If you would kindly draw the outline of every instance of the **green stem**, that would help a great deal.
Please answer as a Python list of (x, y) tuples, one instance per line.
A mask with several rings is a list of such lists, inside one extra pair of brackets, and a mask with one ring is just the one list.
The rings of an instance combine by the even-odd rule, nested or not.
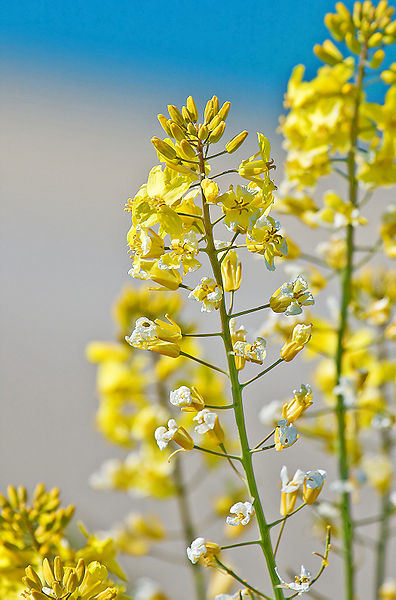
[(194, 444), (194, 448), (203, 452), (233, 460), (239, 460), (240, 462), (241, 458), (239, 456), (235, 455), (230, 455), (226, 453), (222, 452), (219, 452), (204, 448), (200, 446)]
[(180, 351), (180, 355), (195, 361), (221, 373), (227, 376), (228, 376), (228, 373), (222, 369), (205, 361), (191, 355), (182, 351)]
[[(335, 360), (336, 372), (336, 385), (339, 385), (343, 372), (343, 359), (345, 348), (345, 336), (348, 325), (348, 309), (351, 297), (351, 282), (353, 270), (354, 242), (354, 227), (348, 224), (346, 234), (346, 265), (342, 272), (342, 288), (340, 312)], [(367, 53), (367, 43), (363, 44), (356, 76), (355, 89), (356, 96), (350, 134), (350, 147), (347, 164), (349, 187), (349, 201), (355, 207), (358, 203), (358, 184), (356, 176), (356, 148), (359, 130), (359, 112), (364, 73), (364, 69)], [(350, 494), (345, 490), (342, 494), (340, 508), (343, 525), (342, 529), (343, 541), (343, 554), (345, 569), (345, 599), (353, 600), (355, 596), (355, 584), (354, 580), (355, 568), (353, 554), (353, 535)], [(338, 435), (338, 468), (340, 479), (345, 482), (349, 480), (349, 463), (347, 453), (346, 435), (345, 408), (343, 394), (338, 394), (336, 412)]]
[(282, 362), (283, 362), (283, 358), (280, 358), (269, 366), (269, 367), (262, 371), (260, 373), (241, 385), (241, 388), (243, 388), (251, 383), (255, 381), (264, 375), (275, 367)]
[[(246, 429), (242, 398), (242, 385), (239, 381), (233, 353), (233, 348), (229, 323), (230, 319), (227, 313), (223, 292), (221, 304), (219, 309), (223, 335), (223, 341), (226, 354), (234, 408), (234, 412), (241, 446), (241, 461), (245, 472), (247, 485), (251, 496), (254, 500), (254, 505), (260, 536), (260, 543), (265, 559), (274, 594), (275, 600), (284, 600), (283, 592), (278, 586), (279, 580), (275, 570), (275, 561), (270, 536), (270, 531), (266, 521), (256, 482)], [(220, 265), (218, 259), (213, 237), (212, 226), (210, 219), (209, 209), (202, 188), (201, 190), (205, 232), (207, 236), (207, 250), (214, 277), (218, 285), (223, 289), (223, 285)], [(199, 152), (201, 165), (200, 170), (200, 179), (204, 179), (204, 164), (202, 148)]]
[(225, 565), (216, 557), (215, 558), (216, 563), (232, 577), (237, 581), (242, 584), (242, 585), (261, 597), (266, 599), (267, 600), (272, 600), (270, 597), (264, 594), (249, 584), (248, 585), (247, 581), (238, 576), (234, 571)]
[(261, 543), (261, 541), (257, 540), (253, 541), (241, 542), (239, 543), (233, 544), (222, 546), (221, 545), (221, 550), (233, 549), (234, 548), (241, 547), (245, 546), (258, 544), (259, 546)]
[(245, 314), (247, 314), (255, 312), (260, 310), (265, 309), (270, 307), (270, 304), (268, 303), (251, 309), (249, 309), (235, 313), (231, 315), (229, 315), (233, 318), (241, 316)]

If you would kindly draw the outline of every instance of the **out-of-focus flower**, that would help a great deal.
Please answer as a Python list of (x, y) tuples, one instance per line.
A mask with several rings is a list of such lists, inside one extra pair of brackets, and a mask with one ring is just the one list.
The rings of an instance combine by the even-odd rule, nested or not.
[(309, 592), (311, 579), (312, 579), (311, 573), (302, 565), (301, 567), (300, 574), (295, 576), (295, 582), (288, 583), (281, 578), (276, 568), (276, 572), (281, 583), (278, 587), (292, 590), (292, 591), (296, 592), (299, 596), (306, 592)]

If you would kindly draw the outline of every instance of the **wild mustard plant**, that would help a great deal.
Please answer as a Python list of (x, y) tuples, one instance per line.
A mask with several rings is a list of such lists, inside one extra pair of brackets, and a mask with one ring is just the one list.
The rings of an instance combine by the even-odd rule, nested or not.
[[(239, 318), (263, 309), (293, 317), (315, 302), (305, 279), (300, 275), (269, 295), (264, 304), (238, 311), (234, 309), (238, 291), (243, 283), (243, 267), (239, 248), (263, 258), (263, 270), (268, 273), (268, 287), (271, 291), (270, 273), (276, 269), (276, 260), (287, 255), (287, 241), (279, 223), (271, 215), (275, 187), (270, 173), (275, 167), (268, 138), (258, 133), (258, 152), (245, 160), (235, 161), (234, 154), (248, 137), (245, 130), (226, 143), (219, 152), (211, 149), (223, 136), (231, 103), (220, 105), (216, 95), (207, 104), (201, 118), (192, 96), (181, 110), (173, 105), (168, 106), (169, 119), (162, 114), (158, 117), (167, 137), (153, 137), (152, 142), (162, 165), (154, 167), (134, 198), (128, 200), (126, 207), (133, 220), (127, 237), (133, 263), (130, 273), (134, 278), (151, 281), (168, 291), (169, 298), (184, 292), (186, 297), (199, 303), (202, 312), (218, 313), (218, 331), (198, 333), (186, 329), (177, 313), (149, 314), (145, 309), (125, 336), (125, 342), (135, 350), (145, 350), (168, 361), (185, 361), (201, 365), (228, 386), (229, 401), (217, 408), (233, 411), (238, 439), (235, 453), (229, 452), (222, 419), (211, 399), (191, 376), (184, 385), (171, 390), (168, 410), (173, 409), (173, 418), (155, 413), (162, 422), (145, 442), (159, 446), (150, 457), (163, 465), (163, 459), (155, 456), (165, 453), (168, 465), (178, 458), (178, 463), (188, 461), (191, 453), (210, 453), (227, 461), (243, 485), (238, 500), (228, 507), (226, 521), (230, 526), (241, 528), (254, 521), (258, 530), (258, 540), (225, 545), (200, 537), (189, 539), (187, 557), (193, 565), (201, 565), (227, 573), (252, 594), (267, 598), (270, 588), (275, 599), (284, 598), (283, 589), (305, 593), (315, 580), (304, 567), (294, 583), (287, 584), (278, 574), (275, 557), (286, 520), (303, 507), (314, 503), (322, 490), (326, 477), (324, 470), (302, 471), (292, 500), (284, 502), (285, 484), (282, 489), (281, 518), (271, 522), (262, 504), (253, 464), (254, 454), (264, 451), (284, 451), (300, 438), (294, 422), (312, 405), (312, 390), (305, 384), (281, 408), (275, 425), (255, 447), (248, 441), (243, 404), (247, 387), (282, 363), (290, 362), (303, 350), (311, 336), (311, 325), (297, 323), (279, 352), (279, 358), (272, 364), (260, 370), (266, 359), (266, 340), (260, 336), (249, 341)], [(246, 545), (257, 545), (266, 564), (268, 581), (261, 582), (262, 590), (248, 583), (227, 564), (222, 551)], [(223, 363), (214, 365), (183, 344), (201, 336), (219, 338), (223, 347)], [(126, 478), (128, 490), (134, 485), (128, 466), (110, 464), (95, 480), (97, 484), (116, 486)], [(214, 165), (218, 156), (229, 156), (231, 168), (218, 173)], [(237, 184), (221, 189), (221, 176), (235, 173), (239, 178)], [(258, 371), (248, 380), (242, 373), (247, 363), (253, 363)], [(327, 535), (319, 576), (327, 562), (329, 539)], [(301, 487), (303, 503), (295, 509), (297, 493)], [(278, 526), (278, 536), (271, 538), (272, 529)]]
[[(394, 259), (396, 244), (396, 206), (380, 204), (375, 213), (378, 219), (373, 223), (373, 212), (365, 214), (373, 197), (379, 203), (381, 188), (396, 184), (396, 133), (395, 126), (396, 76), (395, 63), (389, 64), (388, 54), (392, 52), (396, 39), (396, 24), (393, 7), (383, 0), (376, 5), (369, 1), (355, 3), (351, 12), (341, 1), (336, 4), (336, 12), (326, 15), (325, 23), (334, 41), (329, 39), (314, 48), (317, 57), (325, 63), (311, 81), (304, 80), (304, 67), (300, 65), (295, 68), (289, 82), (285, 99), (286, 114), (280, 119), (286, 153), (286, 180), (280, 187), (275, 206), (280, 213), (293, 215), (309, 227), (322, 229), (321, 242), (314, 253), (302, 247), (295, 249), (301, 260), (307, 261), (323, 272), (326, 280), (336, 279), (339, 283), (339, 297), (334, 303), (330, 319), (311, 318), (313, 325), (310, 353), (319, 358), (314, 377), (327, 406), (302, 426), (301, 430), (324, 441), (326, 449), (335, 454), (338, 462), (340, 500), (335, 507), (340, 510), (341, 524), (337, 528), (342, 539), (345, 570), (345, 597), (350, 600), (356, 597), (356, 546), (359, 542), (359, 527), (369, 522), (379, 522), (378, 540), (375, 544), (375, 583), (374, 598), (385, 597), (391, 586), (385, 583), (391, 515), (394, 511), (392, 488), (393, 469), (391, 460), (394, 443), (394, 387), (396, 367), (391, 358), (391, 342), (395, 340), (394, 310), (396, 274), (386, 261), (369, 268), (367, 263), (381, 254)], [(357, 520), (353, 514), (353, 499), (365, 482), (375, 489), (380, 498), (379, 511), (373, 519)], [(318, 201), (317, 184), (328, 185), (326, 178), (331, 175), (338, 190), (329, 189), (323, 193), (323, 202)], [(370, 101), (374, 84), (376, 99), (382, 94), (382, 101)], [(367, 438), (368, 431), (376, 433)], [(277, 304), (282, 305), (282, 294)]]

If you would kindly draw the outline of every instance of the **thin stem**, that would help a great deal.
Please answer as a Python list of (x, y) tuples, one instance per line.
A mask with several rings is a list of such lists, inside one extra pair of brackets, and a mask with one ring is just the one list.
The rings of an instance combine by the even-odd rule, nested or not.
[(266, 437), (255, 446), (254, 446), (253, 450), (255, 450), (259, 448), (261, 446), (272, 437), (275, 433), (276, 429), (273, 429)]
[[(348, 311), (351, 295), (351, 284), (353, 269), (354, 241), (354, 227), (349, 223), (346, 232), (346, 265), (342, 272), (342, 289), (336, 353), (335, 357), (336, 377), (336, 385), (339, 385), (343, 372), (343, 359), (345, 348), (345, 336), (348, 326)], [(353, 115), (351, 123), (350, 140), (350, 149), (348, 153), (348, 172), (347, 177), (349, 184), (349, 201), (356, 208), (358, 201), (358, 182), (356, 176), (356, 149), (358, 134), (360, 104), (364, 73), (364, 68), (367, 55), (367, 43), (363, 43), (356, 76), (356, 95)], [(353, 554), (353, 535), (350, 494), (344, 490), (341, 497), (341, 509), (344, 563), (345, 567), (345, 596), (347, 600), (353, 600), (355, 595), (355, 585), (354, 578), (355, 568)], [(337, 406), (336, 411), (338, 435), (338, 468), (340, 479), (345, 482), (349, 480), (349, 465), (346, 440), (345, 408), (343, 394), (338, 394), (337, 399)]]
[(276, 555), (280, 542), (281, 538), (286, 522), (286, 520), (283, 520), (282, 523), (281, 527), (279, 531), (276, 543), (274, 549), (274, 557), (276, 557)]
[(216, 557), (215, 558), (216, 563), (232, 577), (237, 581), (242, 584), (253, 592), (258, 595), (267, 600), (272, 600), (271, 598), (258, 590), (249, 584), (248, 585), (247, 581), (238, 576), (234, 571), (225, 565)]
[(226, 257), (228, 253), (232, 248), (235, 241), (239, 235), (239, 232), (235, 232), (233, 237), (232, 238), (228, 247), (223, 249), (223, 248), (216, 250), (217, 254), (221, 254), (219, 261), (218, 261), (220, 265)]
[(183, 337), (209, 337), (222, 336), (222, 334), (221, 332), (217, 332), (215, 333), (203, 333), (187, 334), (183, 334)]
[(229, 154), (228, 153), (225, 149), (224, 151), (222, 151), (211, 156), (207, 157), (206, 156), (206, 160), (210, 160), (217, 157), (221, 156), (225, 154)]
[(27, 514), (23, 514), (23, 519), (25, 523), (27, 529), (33, 545), (36, 551), (36, 552), (40, 553), (41, 546), (40, 545), (37, 539), (28, 515)]
[(261, 372), (257, 375), (241, 385), (242, 389), (243, 388), (255, 381), (264, 375), (275, 367), (282, 362), (283, 362), (283, 358), (280, 358), (268, 367), (268, 368)]
[(307, 253), (300, 253), (299, 258), (300, 258), (308, 262), (310, 262), (324, 268), (331, 269), (331, 268), (325, 261), (318, 258)]
[(284, 522), (292, 516), (294, 515), (307, 505), (305, 501), (304, 503), (299, 506), (298, 508), (293, 511), (289, 513), (283, 517), (267, 525), (271, 528), (275, 526), (280, 523)]
[(190, 218), (203, 220), (203, 217), (199, 215), (190, 214), (182, 212), (177, 212), (178, 215), (181, 216), (189, 217)]
[(256, 540), (254, 541), (250, 541), (233, 544), (228, 545), (224, 546), (221, 546), (221, 550), (233, 549), (234, 548), (252, 545), (258, 544), (258, 545), (262, 544), (260, 540)]
[(220, 372), (228, 377), (228, 373), (222, 369), (205, 361), (191, 355), (182, 351), (180, 351), (180, 356), (185, 356), (185, 357), (195, 361), (208, 367), (219, 372)]
[(251, 309), (247, 309), (243, 311), (238, 312), (231, 315), (230, 316), (234, 318), (242, 315), (251, 313), (268, 308), (270, 308), (270, 304), (268, 303)]
[(234, 173), (238, 173), (238, 170), (234, 169), (230, 169), (222, 172), (216, 175), (211, 176), (211, 179), (214, 179), (221, 176), (228, 174)]
[(228, 459), (228, 461), (231, 467), (236, 474), (241, 480), (245, 485), (246, 483), (245, 479), (243, 476), (235, 466), (232, 461), (228, 454), (224, 445), (225, 444), (220, 444), (220, 447), (224, 453), (224, 455), (226, 455)]
[(230, 293), (230, 304), (228, 312), (228, 315), (231, 315), (233, 308), (235, 292), (233, 289)]
[(340, 169), (336, 167), (333, 167), (333, 171), (335, 172), (345, 179), (349, 180), (348, 175), (348, 174), (344, 172)]
[(222, 405), (214, 405), (206, 404), (205, 402), (205, 408), (208, 408), (218, 410), (224, 410), (234, 408), (234, 404)]
[(221, 457), (229, 459), (241, 461), (241, 457), (240, 457), (236, 455), (230, 455), (224, 452), (220, 452), (214, 451), (194, 444), (194, 448), (203, 452), (207, 453)]
[(223, 220), (224, 219), (226, 215), (224, 213), (222, 216), (217, 219), (217, 220), (213, 222), (212, 227), (213, 227)]
[(256, 449), (251, 450), (252, 455), (254, 453), (265, 451), (268, 450), (275, 448), (276, 444), (275, 443), (273, 444)]
[[(275, 600), (284, 600), (283, 591), (278, 587), (279, 581), (275, 569), (275, 561), (273, 553), (269, 530), (265, 517), (256, 482), (247, 434), (242, 399), (242, 386), (239, 381), (233, 353), (233, 348), (230, 329), (230, 318), (227, 313), (223, 292), (219, 310), (223, 335), (223, 343), (226, 354), (233, 401), (235, 418), (238, 431), (241, 450), (241, 461), (245, 472), (247, 485), (250, 495), (254, 500), (254, 506), (256, 513), (256, 519), (260, 534), (261, 547), (265, 558)], [(220, 264), (218, 259), (213, 237), (213, 230), (210, 218), (209, 208), (206, 202), (205, 196), (201, 185), (202, 204), (205, 230), (207, 237), (207, 251), (216, 283), (223, 289), (223, 284)], [(200, 182), (205, 176), (202, 148), (199, 153), (201, 162), (200, 169)], [(251, 588), (255, 592), (268, 599), (269, 597)], [(238, 578), (236, 579), (246, 586), (246, 582)]]

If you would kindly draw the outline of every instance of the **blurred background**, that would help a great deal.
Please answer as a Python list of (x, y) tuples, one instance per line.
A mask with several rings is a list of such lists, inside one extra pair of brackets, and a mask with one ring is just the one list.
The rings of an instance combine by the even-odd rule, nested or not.
[[(112, 339), (115, 330), (109, 311), (122, 286), (129, 282), (125, 234), (129, 226), (129, 217), (123, 211), (124, 202), (137, 191), (157, 159), (149, 138), (162, 134), (155, 115), (166, 110), (166, 104), (182, 105), (190, 93), (201, 107), (214, 94), (233, 103), (227, 126), (228, 138), (244, 128), (251, 132), (242, 152), (244, 157), (256, 151), (255, 131), (263, 132), (271, 140), (277, 169), (274, 182), (282, 181), (282, 150), (277, 125), (288, 77), (295, 63), (305, 63), (310, 78), (319, 65), (311, 47), (327, 37), (322, 18), (334, 5), (327, 0), (279, 0), (276, 5), (268, 0), (188, 3), (176, 1), (42, 0), (4, 1), (1, 10), (1, 220), (2, 268), (1, 353), (2, 416), (0, 424), (1, 486), (23, 484), (31, 488), (39, 481), (61, 487), (63, 502), (77, 504), (77, 516), (90, 530), (107, 529), (131, 510), (145, 507), (166, 512), (168, 503), (158, 504), (90, 489), (88, 479), (103, 461), (117, 454), (95, 430), (95, 368), (84, 360), (85, 345), (92, 339)], [(317, 452), (312, 465), (312, 443), (300, 444), (296, 451), (264, 462), (259, 468), (263, 492), (276, 519), (279, 496), (279, 467), (286, 461), (290, 468), (327, 468), (326, 458)], [(321, 541), (310, 539), (309, 517), (301, 515), (285, 534), (279, 555), (281, 564), (298, 571), (302, 560), (314, 573), (319, 563), (310, 553), (322, 549)], [(164, 583), (174, 598), (179, 598), (179, 567), (164, 567), (157, 559), (127, 559), (122, 564), (133, 579), (144, 574)], [(304, 380), (310, 368), (300, 360), (287, 374), (269, 376), (266, 385), (266, 399), (283, 399)], [(253, 262), (244, 294), (246, 301), (254, 295), (265, 298), (285, 280), (281, 269), (270, 276), (261, 263)], [(248, 414), (254, 435), (261, 436), (256, 414), (263, 404), (263, 391), (256, 385)], [(336, 557), (318, 587), (335, 592), (335, 577), (340, 565)], [(259, 583), (254, 553), (245, 551), (240, 560), (250, 561), (245, 570)], [(262, 317), (251, 317), (252, 332), (261, 323)], [(189, 306), (191, 315), (199, 319), (199, 305)], [(291, 228), (288, 232), (297, 239), (299, 230)]]

